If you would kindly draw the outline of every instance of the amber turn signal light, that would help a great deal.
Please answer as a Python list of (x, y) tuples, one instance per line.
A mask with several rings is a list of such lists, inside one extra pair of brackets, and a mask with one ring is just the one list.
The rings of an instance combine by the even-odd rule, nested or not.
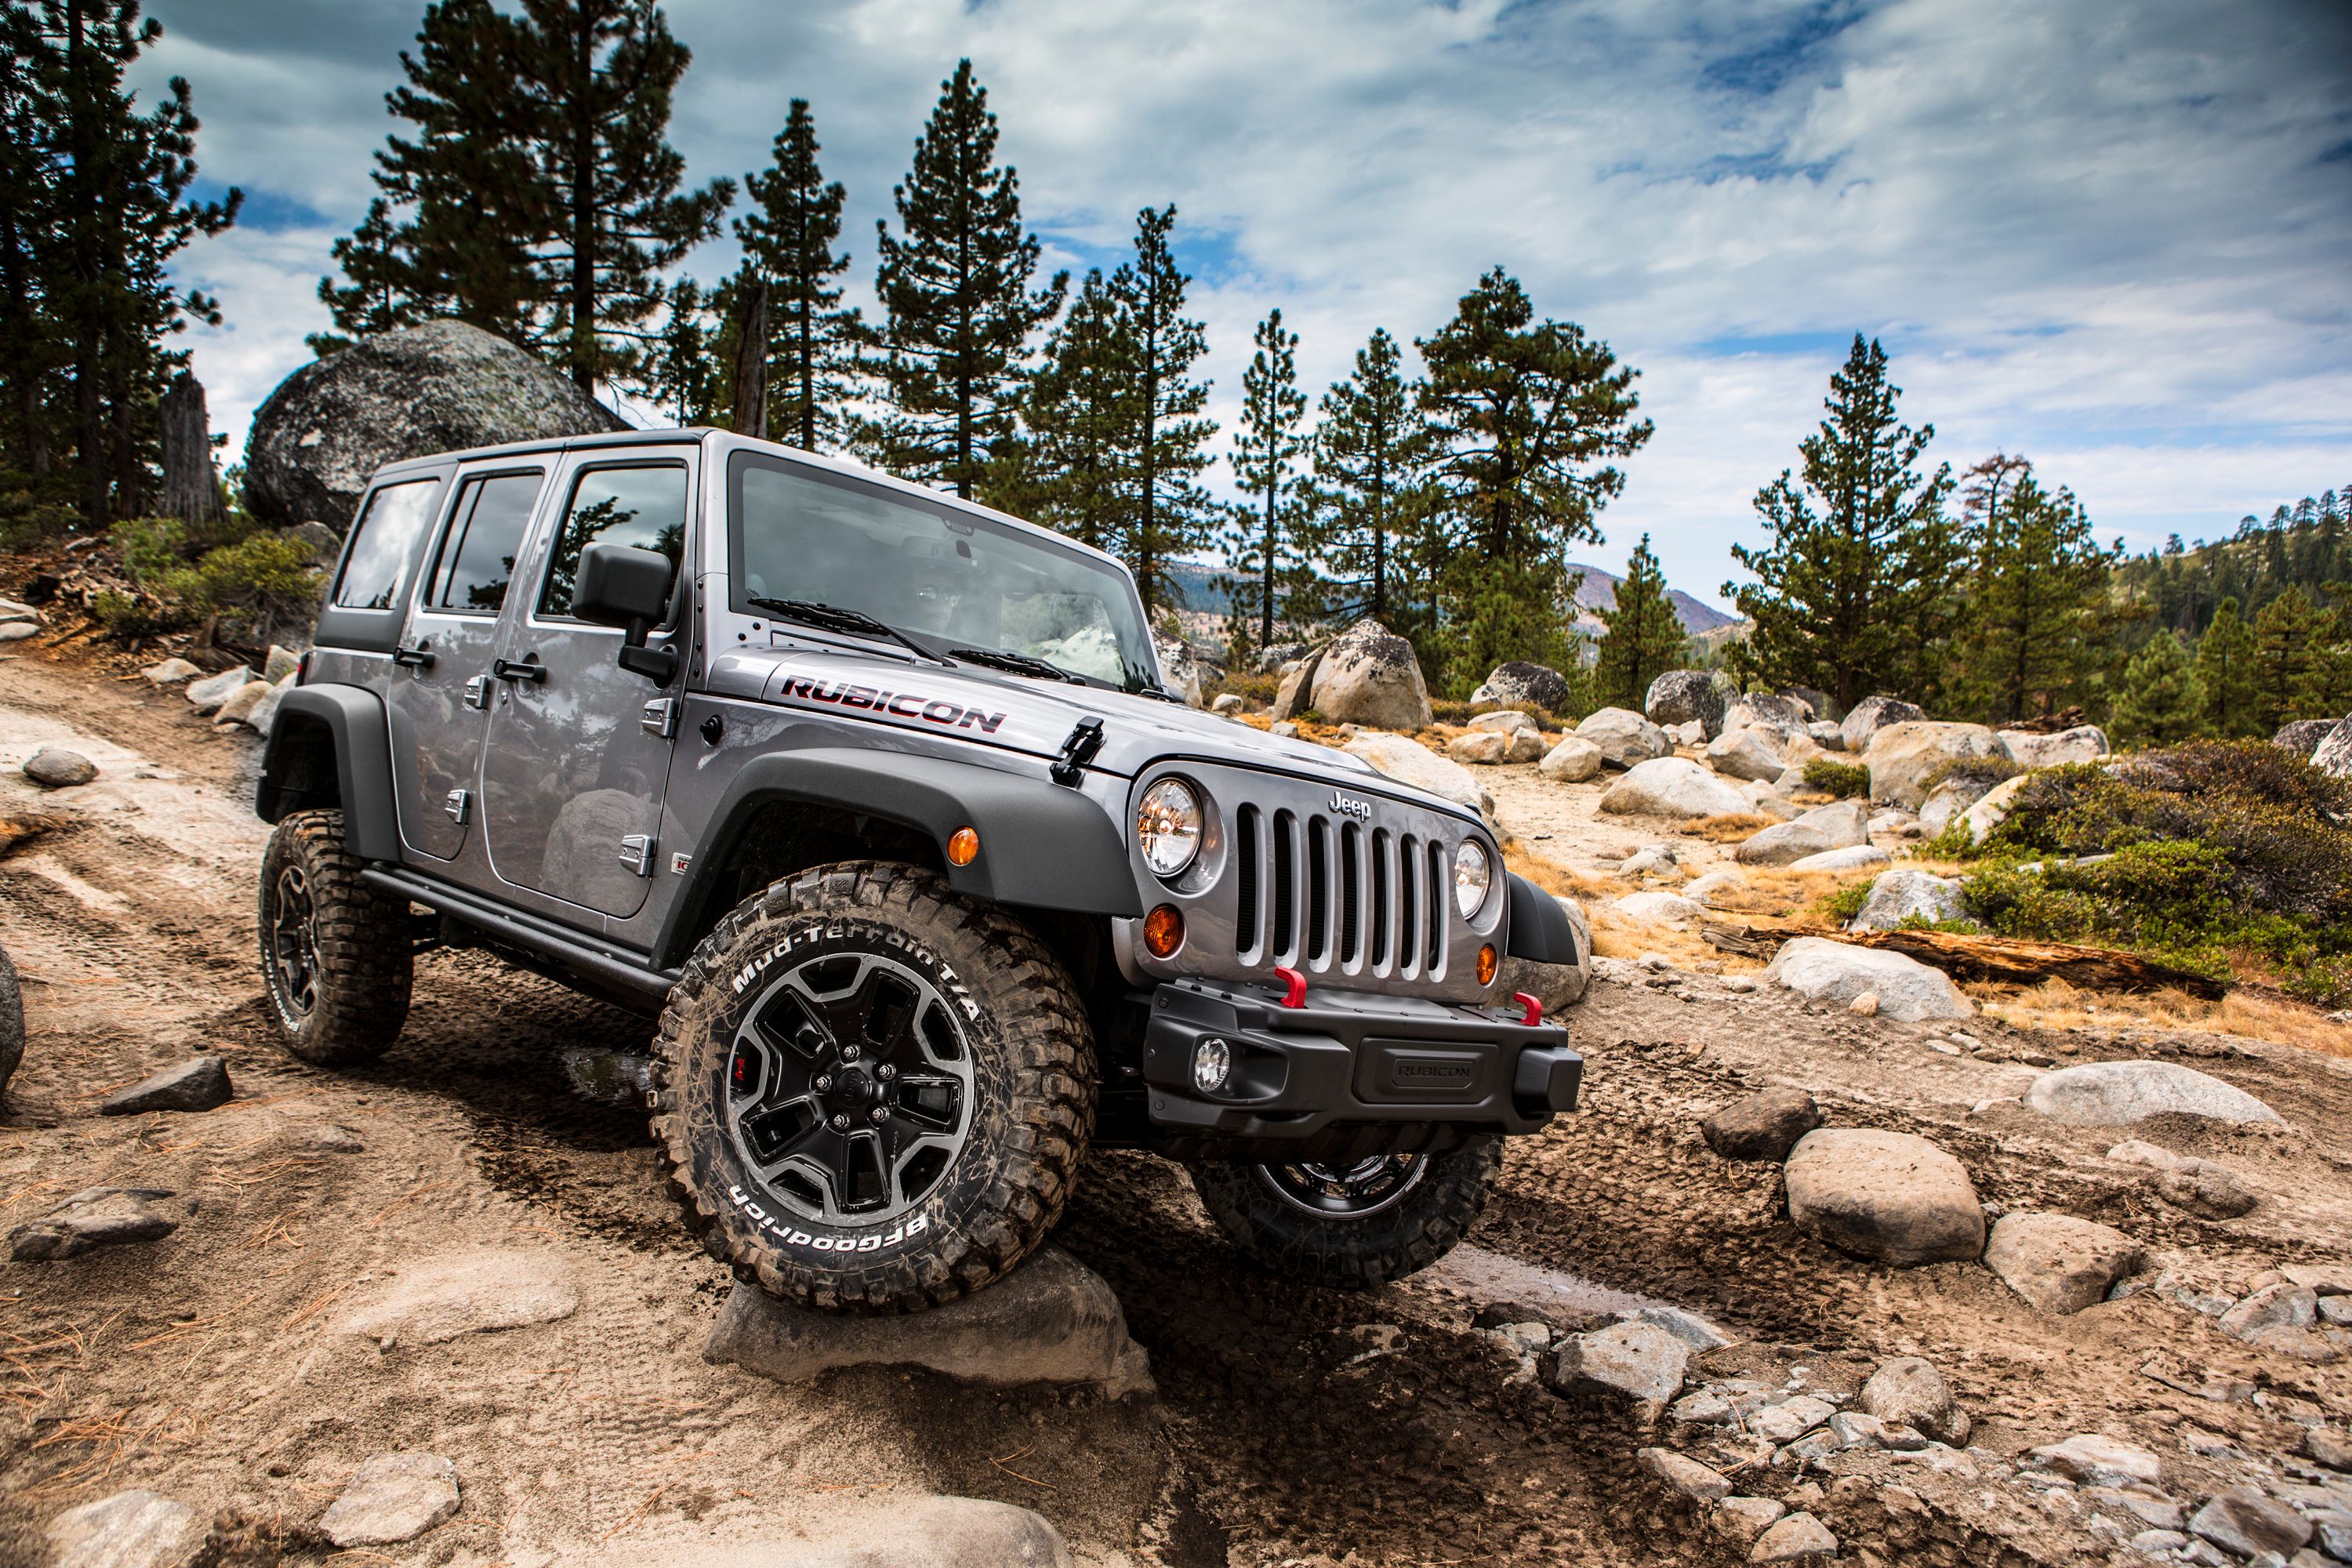
[(959, 868), (970, 865), (976, 858), (979, 851), (979, 840), (976, 831), (970, 826), (963, 826), (954, 831), (948, 843), (947, 853), (950, 863)]
[(1182, 944), (1184, 934), (1183, 918), (1179, 910), (1171, 905), (1162, 904), (1152, 909), (1145, 919), (1143, 928), (1144, 945), (1152, 956), (1164, 960), (1173, 955)]
[(1481, 945), (1476, 956), (1475, 966), (1477, 983), (1482, 985), (1491, 984), (1496, 976), (1498, 961), (1496, 948), (1491, 944)]

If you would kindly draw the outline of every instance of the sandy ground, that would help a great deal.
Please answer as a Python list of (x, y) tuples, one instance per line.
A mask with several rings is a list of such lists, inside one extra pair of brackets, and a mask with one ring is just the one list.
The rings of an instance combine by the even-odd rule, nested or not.
[[(1407, 1284), (1360, 1296), (1293, 1289), (1239, 1266), (1173, 1166), (1139, 1155), (1098, 1156), (1055, 1238), (1117, 1289), (1161, 1386), (1157, 1404), (971, 1390), (921, 1373), (860, 1370), (792, 1390), (699, 1358), (729, 1280), (687, 1241), (657, 1184), (644, 1116), (572, 1094), (556, 1058), (564, 1047), (635, 1046), (646, 1026), (474, 954), (426, 954), (407, 1035), (373, 1068), (329, 1074), (289, 1060), (270, 1041), (253, 954), (251, 873), (264, 833), (247, 805), (257, 745), (210, 731), (182, 700), (89, 661), (24, 645), (0, 664), (0, 816), (23, 829), (0, 848), (0, 936), (24, 976), (31, 1043), (0, 1119), (0, 1223), (12, 1226), (91, 1184), (168, 1187), (199, 1206), (170, 1238), (54, 1263), (0, 1263), (0, 1562), (39, 1562), (44, 1526), (60, 1510), (135, 1485), (183, 1499), (214, 1520), (214, 1562), (325, 1561), (317, 1519), (361, 1459), (388, 1448), (423, 1448), (456, 1461), (466, 1500), (457, 1518), (408, 1545), (336, 1560), (457, 1564), (719, 1561), (718, 1552), (876, 1517), (930, 1492), (994, 1498), (1044, 1512), (1090, 1564), (1732, 1563), (1742, 1557), (1635, 1461), (1659, 1436), (1622, 1403), (1510, 1382), (1517, 1363), (1473, 1318), (1511, 1301), (1565, 1323), (1628, 1292), (1706, 1312), (1743, 1342), (1701, 1358), (1694, 1375), (1768, 1374), (1848, 1391), (1885, 1355), (1924, 1354), (1943, 1369), (1978, 1425), (1965, 1475), (1874, 1455), (1829, 1477), (1755, 1470), (1740, 1484), (1818, 1513), (1857, 1561), (2105, 1561), (2078, 1504), (2021, 1483), (2011, 1459), (2074, 1431), (2103, 1431), (2162, 1452), (2187, 1494), (2284, 1458), (2315, 1413), (2352, 1410), (2352, 1376), (2237, 1343), (2195, 1313), (2145, 1294), (2066, 1319), (2041, 1316), (1976, 1265), (1888, 1271), (1829, 1252), (1787, 1224), (1775, 1167), (1726, 1164), (1698, 1140), (1697, 1117), (1758, 1085), (1810, 1088), (1834, 1123), (1922, 1131), (1962, 1159), (1986, 1199), (2113, 1223), (2223, 1289), (2284, 1263), (2352, 1258), (2352, 1064), (2290, 1047), (2186, 1031), (2058, 1033), (1983, 1023), (1984, 1055), (1936, 1053), (1927, 1027), (1814, 1012), (1784, 993), (1736, 994), (1713, 976), (1613, 963), (1570, 1021), (1589, 1060), (1586, 1109), (1513, 1147), (1475, 1248)], [(2230, 1164), (2264, 1197), (2246, 1219), (2210, 1224), (2162, 1205), (2102, 1154), (2116, 1135), (2044, 1123), (2012, 1102), (2032, 1073), (2021, 1058), (2174, 1055), (2263, 1096), (2287, 1121), (2265, 1132), (2143, 1125), (2137, 1134)], [(442, 1267), (539, 1278), (578, 1301), (567, 1316), (436, 1342), (382, 1328), (385, 1303)], [(1591, 878), (1669, 825), (1593, 821), (1597, 787), (1559, 788), (1522, 769), (1494, 769), (1504, 822), (1570, 875)], [(201, 1049), (229, 1059), (238, 1098), (209, 1114), (99, 1119), (100, 1095)], [(104, 770), (94, 786), (40, 795), (16, 765), (40, 743), (73, 743)]]

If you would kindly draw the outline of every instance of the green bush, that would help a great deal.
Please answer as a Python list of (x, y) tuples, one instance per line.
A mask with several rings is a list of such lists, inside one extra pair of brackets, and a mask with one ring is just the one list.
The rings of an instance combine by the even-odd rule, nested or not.
[(218, 616), (254, 642), (266, 641), (278, 628), (307, 621), (320, 584), (311, 552), (303, 542), (270, 532), (256, 532), (230, 544), (208, 551), (193, 565), (165, 572), (155, 585), (164, 598), (177, 601), (197, 616)]
[(1869, 898), (1873, 882), (1862, 881), (1842, 888), (1827, 895), (1819, 901), (1818, 907), (1824, 920), (1841, 928), (1857, 916)]
[(1803, 764), (1802, 781), (1808, 788), (1841, 798), (1867, 796), (1870, 787), (1870, 770), (1865, 764), (1838, 763), (1827, 758), (1813, 758)]

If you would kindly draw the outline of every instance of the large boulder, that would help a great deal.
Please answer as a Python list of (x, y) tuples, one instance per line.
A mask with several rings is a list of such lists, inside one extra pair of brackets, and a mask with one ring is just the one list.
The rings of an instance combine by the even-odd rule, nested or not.
[(2024, 786), (2030, 775), (2019, 774), (1993, 785), (1960, 814), (1959, 819), (1969, 842), (1973, 845), (1986, 842), (2006, 819), (2012, 808), (2015, 798)]
[(1371, 619), (1360, 620), (1323, 650), (1316, 665), (1309, 705), (1331, 723), (1351, 723), (1386, 730), (1412, 731), (1430, 725), (1433, 716), (1426, 685), (1411, 644)]
[(1859, 800), (1843, 800), (1813, 808), (1795, 818), (1795, 823), (1813, 829), (1826, 836), (1832, 847), (1840, 848), (1865, 845), (1870, 842), (1867, 809)]
[(1848, 713), (1840, 727), (1844, 742), (1844, 749), (1851, 752), (1863, 752), (1877, 730), (1895, 723), (1926, 720), (1927, 716), (1923, 710), (1910, 703), (1882, 694), (1866, 697)]
[(2285, 723), (2273, 737), (2273, 744), (2308, 761), (2323, 739), (2335, 728), (2338, 721), (2324, 719), (2295, 721)]
[(1734, 859), (1746, 866), (1785, 866), (1836, 847), (1823, 832), (1798, 821), (1788, 821), (1767, 826), (1740, 843), (1734, 851)]
[(1724, 716), (1723, 728), (1727, 731), (1750, 723), (1766, 722), (1787, 726), (1802, 733), (1814, 717), (1811, 705), (1803, 700), (1789, 696), (1761, 691), (1746, 694), (1728, 705)]
[(1874, 845), (1861, 844), (1835, 847), (1804, 857), (1789, 864), (1789, 869), (1802, 872), (1845, 872), (1887, 862), (1892, 857), (1886, 849)]
[(318, 519), (339, 530), (346, 528), (373, 471), (391, 461), (456, 449), (625, 429), (626, 424), (562, 375), (513, 344), (466, 323), (446, 320), (370, 338), (303, 366), (278, 386), (254, 414), (246, 458), (245, 499), (257, 518), (282, 528)]
[(2313, 766), (2337, 778), (2352, 778), (2352, 717), (2347, 717), (2333, 727), (2317, 743), (2310, 756)]
[(1974, 772), (1964, 772), (1947, 778), (1937, 784), (1917, 809), (1917, 822), (1922, 834), (1928, 838), (1939, 837), (1955, 820), (1988, 791), (1991, 785)]
[(1776, 742), (1783, 739), (1779, 735), (1754, 727), (1726, 731), (1706, 746), (1706, 762), (1716, 772), (1739, 780), (1777, 780), (1787, 764)]
[(1644, 714), (1653, 723), (1664, 727), (1696, 721), (1702, 725), (1704, 737), (1709, 741), (1722, 733), (1725, 710), (1738, 694), (1736, 683), (1721, 672), (1678, 668), (1660, 675), (1651, 685), (1644, 698)]
[(1496, 666), (1470, 697), (1474, 703), (1491, 702), (1512, 708), (1535, 708), (1559, 714), (1570, 705), (1573, 696), (1566, 678), (1557, 669), (1528, 661), (1514, 660)]
[(1549, 751), (1543, 732), (1531, 727), (1520, 730), (1473, 730), (1454, 738), (1447, 743), (1446, 755), (1457, 763), (1483, 765), (1539, 762)]
[(1565, 913), (1574, 932), (1579, 961), (1572, 964), (1552, 964), (1517, 957), (1506, 957), (1501, 962), (1496, 990), (1500, 994), (1528, 993), (1541, 1002), (1547, 1016), (1557, 1016), (1564, 1008), (1581, 1000), (1589, 989), (1592, 974), (1593, 947), (1591, 929), (1580, 905), (1572, 898), (1556, 897), (1556, 901)]
[(1930, 776), (1953, 763), (1978, 758), (2007, 759), (2006, 751), (1995, 731), (1978, 724), (1911, 721), (1886, 725), (1873, 733), (1864, 756), (1871, 775), (1872, 799), (1917, 811), (1928, 796)]
[(2058, 1121), (2083, 1125), (2119, 1126), (2161, 1113), (2179, 1113), (2228, 1122), (2278, 1122), (2282, 1118), (2263, 1101), (2227, 1083), (2178, 1063), (2147, 1060), (2121, 1060), (2087, 1063), (2042, 1074), (2027, 1092), (2025, 1107)]
[(1816, 1002), (1843, 1006), (1867, 992), (1877, 994), (1881, 1016), (1908, 1022), (1973, 1016), (1975, 1009), (1945, 973), (1899, 952), (1853, 945), (1821, 937), (1802, 937), (1783, 944), (1766, 971), (1768, 978)]
[(1637, 713), (1622, 708), (1603, 708), (1588, 716), (1578, 724), (1575, 733), (1600, 747), (1605, 763), (1627, 770), (1643, 762), (1671, 756), (1673, 744), (1662, 730)]
[(1276, 695), (1271, 710), (1271, 717), (1276, 722), (1294, 719), (1312, 705), (1314, 679), (1323, 656), (1319, 647), (1281, 666)]
[(1848, 929), (1858, 931), (1892, 931), (1910, 918), (1935, 923), (1968, 919), (1961, 882), (1916, 870), (1893, 868), (1877, 877), (1861, 910), (1848, 923)]
[(1166, 689), (1181, 699), (1190, 707), (1203, 708), (1199, 665), (1190, 646), (1182, 639), (1155, 633), (1152, 641), (1162, 680)]
[(1388, 734), (1358, 734), (1350, 739), (1342, 750), (1363, 760), (1385, 776), (1425, 790), (1481, 813), (1491, 809), (1492, 797), (1466, 768), (1442, 756), (1405, 736)]
[(2110, 1287), (2137, 1264), (2143, 1250), (2134, 1238), (2110, 1226), (2069, 1215), (2045, 1213), (2013, 1213), (2004, 1215), (1992, 1227), (1984, 1256), (1986, 1265), (2037, 1310), (2056, 1314), (2072, 1314), (2104, 1300)]
[(1790, 1216), (1795, 1226), (1842, 1251), (1895, 1266), (1977, 1258), (1985, 1247), (1985, 1226), (1981, 1207), (1966, 1169), (1948, 1152), (1917, 1135), (1874, 1129), (1821, 1129), (1809, 1133), (1792, 1149), (1783, 1171)]
[(1561, 738), (1541, 759), (1538, 771), (1543, 777), (1567, 783), (1582, 782), (1595, 776), (1601, 769), (1602, 754), (1599, 746), (1583, 737), (1571, 734)]
[(1997, 731), (2012, 760), (2023, 767), (2034, 769), (2096, 761), (2111, 751), (2105, 732), (2097, 725), (2084, 724), (2052, 733), (2011, 730)]
[(1601, 812), (1688, 818), (1746, 812), (1750, 802), (1728, 783), (1689, 759), (1667, 756), (1639, 763), (1608, 788), (1598, 805)]

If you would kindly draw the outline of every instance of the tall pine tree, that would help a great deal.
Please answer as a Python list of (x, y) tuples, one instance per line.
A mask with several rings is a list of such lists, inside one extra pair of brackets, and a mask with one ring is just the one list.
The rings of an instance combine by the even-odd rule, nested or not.
[(1724, 591), (1756, 626), (1744, 653), (1754, 675), (1774, 685), (1805, 685), (1826, 690), (1843, 708), (1871, 693), (1917, 691), (1927, 676), (1933, 628), (1948, 621), (1961, 565), (1955, 532), (1943, 510), (1951, 482), (1948, 466), (1924, 475), (1919, 466), (1934, 428), (1902, 424), (1884, 349), (1857, 333), (1844, 366), (1832, 376), (1826, 419), (1801, 445), (1801, 478), (1787, 471), (1759, 493), (1754, 504), (1771, 539), (1761, 550), (1734, 544), (1733, 556), (1759, 579), (1752, 584), (1725, 584)]
[(1189, 278), (1176, 263), (1171, 243), (1176, 208), (1139, 212), (1134, 259), (1117, 269), (1108, 285), (1125, 335), (1126, 395), (1120, 401), (1123, 416), (1118, 446), (1126, 471), (1126, 501), (1112, 547), (1134, 574), (1146, 605), (1158, 608), (1167, 596), (1162, 568), (1170, 559), (1207, 544), (1213, 531), (1214, 506), (1198, 481), (1209, 460), (1206, 448), (1217, 426), (1203, 416), (1211, 384), (1192, 375), (1206, 347), (1202, 323), (1184, 315)]
[(1407, 574), (1425, 577), (1429, 563), (1415, 558), (1431, 510), (1424, 473), (1431, 458), (1428, 432), (1416, 404), (1418, 388), (1404, 378), (1399, 344), (1385, 330), (1377, 330), (1355, 358), (1353, 374), (1323, 394), (1313, 445), (1313, 471), (1305, 521), (1307, 544), (1322, 562), (1342, 616), (1366, 615), (1408, 637), (1425, 635), (1432, 607), (1427, 598), (1407, 590)]
[(1988, 720), (2000, 723), (2046, 712), (2080, 695), (2092, 661), (2095, 617), (2122, 545), (2103, 551), (2093, 537), (2089, 517), (2070, 491), (2043, 489), (2026, 459), (1997, 455), (1970, 468), (1963, 491), (1962, 540), (1974, 566), (1958, 653), (1962, 689)]
[(808, 101), (793, 99), (785, 125), (775, 138), (771, 168), (745, 176), (750, 212), (735, 221), (734, 231), (744, 247), (747, 273), (755, 272), (769, 283), (770, 359), (769, 429), (772, 437), (814, 452), (838, 447), (847, 428), (846, 405), (854, 395), (861, 325), (857, 310), (839, 309), (843, 290), (834, 279), (851, 265), (847, 253), (835, 254), (846, 190), (840, 183), (825, 183), (817, 159), (820, 150)]
[(2168, 629), (2160, 629), (2130, 661), (2110, 719), (2110, 728), (2117, 741), (2148, 747), (2172, 744), (2207, 733), (2206, 695), (2178, 637)]
[(886, 469), (970, 497), (982, 481), (996, 447), (1010, 438), (1029, 365), (1031, 336), (1059, 314), (1067, 288), (1067, 273), (1055, 274), (1044, 289), (1031, 290), (1041, 243), (1022, 227), (1016, 171), (996, 163), (998, 123), (967, 59), (960, 61), (916, 147), (910, 174), (893, 193), (902, 235), (878, 223), (879, 356), (872, 363), (889, 405), (886, 416), (861, 431), (861, 442)]
[(2256, 710), (2261, 695), (2256, 675), (2254, 637), (2240, 616), (2237, 598), (2224, 596), (2198, 646), (2194, 670), (2205, 700), (2205, 727), (2207, 733), (2224, 739), (2246, 737), (2257, 731)]
[(1234, 574), (1248, 585), (1249, 599), (1258, 622), (1257, 643), (1261, 647), (1274, 642), (1278, 590), (1298, 575), (1303, 474), (1301, 461), (1308, 447), (1302, 428), (1307, 399), (1297, 386), (1296, 360), (1298, 334), (1286, 331), (1278, 307), (1256, 328), (1254, 357), (1244, 375), (1244, 407), (1232, 458), (1237, 486), (1252, 500), (1236, 510), (1229, 552)]
[(1116, 549), (1121, 543), (1134, 487), (1128, 444), (1136, 393), (1129, 321), (1100, 269), (1089, 270), (1047, 341), (1038, 370), (1026, 387), (1020, 413), (1024, 439), (1009, 447), (990, 487), (994, 498), (1009, 509), (1100, 548)]
[(2299, 585), (2291, 585), (2266, 605), (2253, 621), (2255, 696), (2253, 719), (2258, 733), (2272, 733), (2292, 719), (2323, 717), (2322, 711), (2303, 711), (2312, 668), (2312, 645), (2318, 620), (2310, 598)]
[(1688, 637), (1670, 600), (1659, 564), (1645, 532), (1630, 559), (1625, 575), (1615, 587), (1613, 605), (1595, 611), (1608, 628), (1598, 645), (1594, 678), (1595, 692), (1601, 702), (1641, 712), (1650, 686), (1659, 675), (1681, 664)]

